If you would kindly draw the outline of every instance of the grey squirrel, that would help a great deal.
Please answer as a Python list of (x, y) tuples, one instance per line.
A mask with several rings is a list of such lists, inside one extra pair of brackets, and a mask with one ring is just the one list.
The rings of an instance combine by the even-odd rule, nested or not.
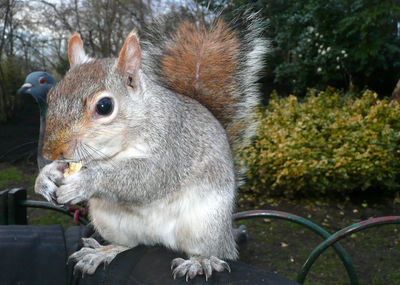
[[(36, 179), (35, 191), (56, 204), (73, 204), (88, 200), (91, 219), (96, 230), (110, 245), (104, 247), (91, 238), (83, 240), (84, 247), (69, 257), (76, 262), (75, 269), (92, 275), (100, 263), (109, 263), (118, 253), (141, 244), (148, 245), (161, 244), (168, 248), (185, 253), (189, 259), (176, 258), (172, 261), (173, 277), (193, 278), (200, 273), (207, 278), (215, 271), (231, 270), (226, 260), (235, 260), (238, 256), (232, 232), (232, 213), (235, 201), (235, 193), (240, 175), (233, 153), (235, 149), (248, 143), (255, 130), (255, 123), (252, 119), (254, 106), (260, 101), (256, 84), (264, 56), (268, 49), (267, 43), (261, 36), (260, 21), (256, 14), (246, 13), (236, 21), (227, 23), (220, 18), (208, 24), (190, 17), (179, 19), (167, 16), (157, 20), (141, 42), (134, 31), (128, 35), (117, 59), (92, 59), (85, 54), (80, 36), (76, 33), (69, 39), (68, 52), (70, 69), (63, 79), (49, 91), (43, 155), (54, 162), (43, 168)], [(80, 170), (68, 176), (64, 174), (71, 164), (80, 162), (83, 166)]]

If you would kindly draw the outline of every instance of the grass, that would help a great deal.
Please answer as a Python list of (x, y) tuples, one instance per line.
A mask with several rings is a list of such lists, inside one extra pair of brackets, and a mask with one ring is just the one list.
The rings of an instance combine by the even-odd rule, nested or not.
[(34, 209), (30, 209), (32, 210), (28, 213), (28, 222), (29, 224), (38, 225), (49, 225), (60, 224), (65, 228), (75, 225), (72, 218), (64, 214), (59, 213), (51, 210)]
[[(247, 263), (264, 268), (269, 271), (275, 272), (290, 279), (295, 280), (302, 266), (311, 252), (322, 240), (321, 238), (306, 228), (290, 222), (274, 219), (240, 221), (238, 224), (246, 224), (250, 239), (246, 248), (240, 250), (240, 259)], [(344, 239), (340, 242), (351, 258), (361, 284), (397, 284), (400, 279), (400, 272), (398, 268), (400, 257), (399, 245), (400, 241), (400, 225), (385, 225), (385, 226), (367, 229)], [(367, 207), (350, 203), (338, 206), (333, 203), (327, 204), (323, 202), (317, 204), (304, 201), (300, 204), (293, 201), (276, 200), (273, 206), (262, 206), (270, 209), (288, 211), (307, 218), (320, 225), (332, 234), (342, 228), (373, 216), (393, 215), (392, 211), (399, 213), (398, 209), (385, 206), (372, 205)], [(315, 262), (307, 276), (305, 284), (349, 284), (349, 278), (341, 261), (333, 249), (329, 248)]]
[(0, 189), (2, 189), (4, 188), (11, 183), (17, 182), (21, 182), (23, 179), (23, 175), (21, 171), (17, 168), (15, 167), (11, 167), (1, 170), (0, 171)]

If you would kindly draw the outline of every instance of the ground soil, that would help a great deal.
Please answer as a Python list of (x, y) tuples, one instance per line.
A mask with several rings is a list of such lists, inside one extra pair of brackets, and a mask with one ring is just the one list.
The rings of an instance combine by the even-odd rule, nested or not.
[[(249, 236), (248, 242), (240, 248), (240, 260), (265, 269), (295, 280), (296, 276), (311, 251), (323, 240), (309, 230), (291, 222), (273, 219), (256, 219), (252, 220), (240, 221), (237, 225), (246, 224)], [(400, 215), (400, 204), (396, 203), (394, 197), (381, 199), (364, 197), (357, 199), (337, 199), (326, 202), (319, 200), (296, 200), (261, 198), (256, 198), (238, 194), (237, 211), (260, 209), (271, 209), (289, 212), (306, 218), (321, 226), (326, 230), (331, 233), (357, 222), (374, 217)], [(16, 119), (5, 125), (0, 125), (0, 190), (15, 187), (23, 187), (28, 189), (28, 199), (43, 200), (33, 193), (34, 180), (38, 172), (35, 159), (36, 155), (36, 144), (39, 124), (38, 113), (33, 101), (27, 99), (27, 103)], [(387, 225), (356, 233), (340, 242), (349, 254), (356, 269), (361, 284), (400, 284), (400, 243), (400, 225)], [(345, 269), (333, 250), (329, 249), (321, 255), (312, 268), (306, 280), (306, 284), (350, 284)], [(67, 227), (73, 224), (70, 218), (54, 212), (34, 209), (28, 211), (29, 223), (42, 225), (60, 223)]]

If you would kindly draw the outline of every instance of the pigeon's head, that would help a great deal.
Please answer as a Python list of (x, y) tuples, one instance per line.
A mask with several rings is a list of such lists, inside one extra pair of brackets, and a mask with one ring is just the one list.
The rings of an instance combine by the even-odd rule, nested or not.
[(38, 102), (42, 103), (46, 103), (46, 96), (51, 87), (57, 84), (55, 80), (49, 73), (41, 71), (31, 73), (26, 77), (25, 82), (18, 91), (18, 94), (28, 94), (34, 97)]

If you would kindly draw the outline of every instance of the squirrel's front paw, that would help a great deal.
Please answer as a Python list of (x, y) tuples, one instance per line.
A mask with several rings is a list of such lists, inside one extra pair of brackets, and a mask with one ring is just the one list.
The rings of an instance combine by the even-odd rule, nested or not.
[(68, 167), (68, 163), (59, 161), (55, 161), (50, 164), (45, 166), (39, 174), (35, 183), (35, 192), (40, 194), (46, 198), (49, 201), (56, 205), (75, 204), (83, 201), (87, 199), (85, 195), (84, 187), (82, 187), (82, 180), (84, 179), (81, 172), (78, 172), (65, 177), (64, 173)]
[(193, 278), (198, 275), (205, 275), (206, 281), (212, 274), (213, 270), (220, 272), (225, 270), (232, 272), (227, 262), (221, 260), (216, 257), (212, 256), (209, 258), (195, 256), (187, 260), (180, 258), (175, 258), (172, 262), (171, 267), (174, 280), (175, 279), (186, 275), (186, 281)]
[(66, 167), (67, 167), (67, 163), (62, 162), (58, 161), (54, 161), (43, 168), (39, 174), (35, 182), (35, 192), (41, 195), (54, 204), (57, 204), (56, 193), (57, 190), (61, 184), (64, 178), (63, 174)]
[(62, 185), (57, 188), (55, 192), (55, 196), (57, 203), (62, 205), (67, 204), (76, 204), (88, 199), (85, 194), (87, 192), (82, 185), (82, 179), (84, 179), (81, 172), (77, 172), (68, 176), (64, 178)]

